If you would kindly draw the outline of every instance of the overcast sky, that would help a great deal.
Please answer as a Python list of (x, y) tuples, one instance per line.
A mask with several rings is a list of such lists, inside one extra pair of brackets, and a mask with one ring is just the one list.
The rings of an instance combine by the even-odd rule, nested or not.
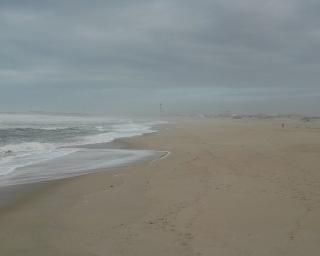
[(124, 113), (156, 113), (160, 101), (168, 112), (219, 112), (229, 110), (238, 112), (300, 113), (320, 114), (320, 0), (314, 0), (145, 0), (73, 0), (0, 0), (0, 111), (44, 110), (55, 111)]

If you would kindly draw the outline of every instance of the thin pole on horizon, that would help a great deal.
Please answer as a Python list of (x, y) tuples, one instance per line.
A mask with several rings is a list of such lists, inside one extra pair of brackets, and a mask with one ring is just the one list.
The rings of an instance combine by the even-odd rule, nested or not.
[(160, 103), (159, 107), (160, 115), (163, 111), (163, 105), (164, 104)]

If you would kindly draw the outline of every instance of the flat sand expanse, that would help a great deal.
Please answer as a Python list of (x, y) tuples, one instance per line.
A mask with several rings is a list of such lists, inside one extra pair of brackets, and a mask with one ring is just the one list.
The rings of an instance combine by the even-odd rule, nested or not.
[(279, 255), (304, 256), (320, 256), (320, 125), (295, 121), (286, 122), (286, 127), (281, 129), (281, 121), (271, 120), (258, 121), (203, 119), (181, 119), (162, 128), (159, 133), (125, 140), (125, 145), (135, 148), (167, 150), (172, 153), (166, 158), (109, 171), (74, 178), (52, 183), (36, 190), (25, 199), (2, 211), (0, 215), (0, 255), (7, 256), (15, 255), (32, 256), (118, 256), (122, 255), (135, 256), (223, 256), (244, 255), (275, 256)]

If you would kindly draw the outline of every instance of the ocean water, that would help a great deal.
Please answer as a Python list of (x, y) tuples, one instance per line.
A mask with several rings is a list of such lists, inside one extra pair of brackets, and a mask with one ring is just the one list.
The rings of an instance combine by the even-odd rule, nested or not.
[(160, 122), (144, 120), (134, 120), (122, 118), (110, 118), (102, 116), (76, 115), (30, 114), (12, 114), (0, 113), (0, 187), (68, 177), (77, 175), (101, 168), (116, 166), (148, 157), (156, 152), (144, 150), (119, 150), (100, 147), (95, 148), (93, 145), (110, 142), (118, 138), (131, 137), (154, 132), (152, 127)]

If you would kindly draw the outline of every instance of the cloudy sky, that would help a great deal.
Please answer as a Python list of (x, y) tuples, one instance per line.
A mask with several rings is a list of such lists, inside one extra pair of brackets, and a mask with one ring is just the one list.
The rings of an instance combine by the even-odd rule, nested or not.
[(320, 0), (314, 0), (150, 0), (27, 0), (0, 0), (0, 111), (17, 111), (34, 110), (121, 113), (156, 113), (161, 101), (168, 112), (219, 112), (228, 110), (240, 112), (299, 113), (320, 114)]

